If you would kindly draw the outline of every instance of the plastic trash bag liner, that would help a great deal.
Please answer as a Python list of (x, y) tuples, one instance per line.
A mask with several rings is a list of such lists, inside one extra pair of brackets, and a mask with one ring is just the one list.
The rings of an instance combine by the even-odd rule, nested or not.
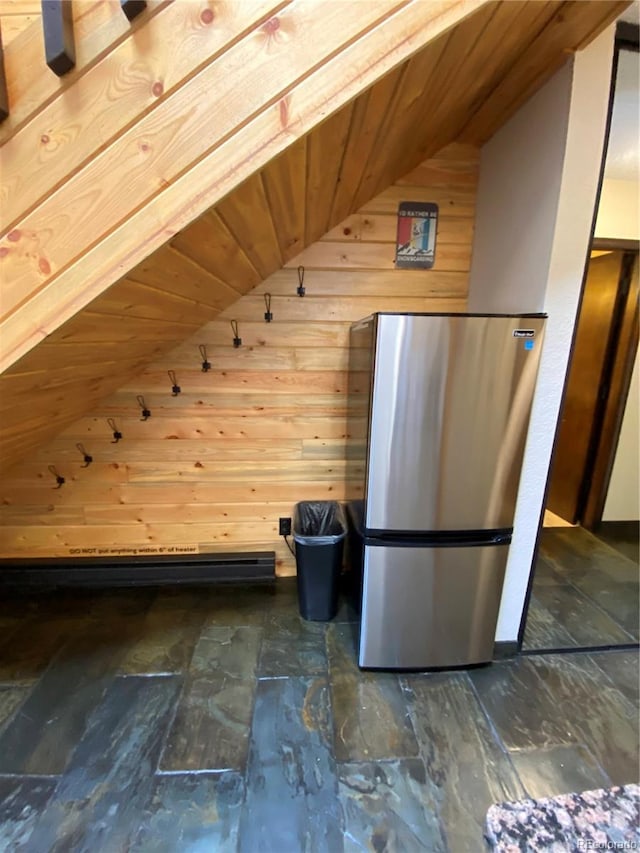
[(329, 545), (339, 541), (345, 537), (347, 530), (347, 524), (343, 509), (339, 503), (334, 501), (309, 501), (296, 504), (294, 516), (294, 542), (305, 545)]

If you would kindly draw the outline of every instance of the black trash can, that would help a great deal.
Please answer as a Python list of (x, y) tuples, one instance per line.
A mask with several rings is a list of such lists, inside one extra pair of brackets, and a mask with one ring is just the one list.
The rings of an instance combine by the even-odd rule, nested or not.
[(328, 621), (334, 617), (337, 610), (340, 575), (342, 566), (344, 542), (347, 530), (346, 519), (342, 508), (339, 503), (332, 501), (310, 501), (298, 503), (295, 508), (293, 533), (295, 545), (299, 609), (302, 617), (311, 621)]

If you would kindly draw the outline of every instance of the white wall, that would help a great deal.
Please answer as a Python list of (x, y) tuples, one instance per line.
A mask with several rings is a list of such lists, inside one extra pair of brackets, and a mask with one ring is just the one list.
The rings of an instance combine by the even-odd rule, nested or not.
[(605, 130), (613, 52), (614, 31), (612, 27), (572, 59), (488, 142), (482, 150), (477, 208), (477, 222), (470, 279), (469, 310), (493, 312), (546, 311), (549, 315), (516, 510), (514, 531), (495, 640), (509, 642), (517, 640), (542, 510), (545, 487), (592, 225)]
[(602, 519), (606, 521), (640, 520), (640, 349), (637, 354), (634, 366), (613, 468)]
[(484, 147), (481, 154), (475, 230), (468, 301), (469, 311), (508, 313), (543, 311), (564, 161), (572, 82), (572, 63), (568, 62)]
[(629, 180), (617, 180), (605, 178), (599, 203), (595, 234), (596, 238), (608, 238), (636, 240), (640, 239), (640, 188), (637, 182)]

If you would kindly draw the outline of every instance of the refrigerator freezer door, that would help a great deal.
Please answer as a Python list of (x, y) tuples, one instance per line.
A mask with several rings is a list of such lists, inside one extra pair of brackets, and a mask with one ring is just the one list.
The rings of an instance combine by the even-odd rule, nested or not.
[(369, 437), (365, 526), (370, 531), (393, 531), (482, 530), (511, 528), (544, 327), (543, 318), (465, 316), (379, 315)]
[(437, 548), (369, 546), (365, 545), (359, 663), (363, 668), (404, 669), (461, 666), (491, 661), (492, 657), (496, 624), (509, 545)]

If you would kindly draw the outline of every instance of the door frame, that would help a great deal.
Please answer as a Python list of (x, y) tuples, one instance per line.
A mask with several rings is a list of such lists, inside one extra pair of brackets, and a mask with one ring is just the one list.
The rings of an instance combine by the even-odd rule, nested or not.
[[(560, 425), (560, 416), (567, 389), (570, 360), (574, 350), (577, 328), (577, 321), (581, 311), (591, 250), (599, 248), (611, 248), (611, 245), (602, 245), (610, 241), (600, 240), (596, 246), (595, 231), (597, 218), (602, 192), (611, 128), (619, 55), (621, 50), (630, 50), (638, 52), (640, 48), (640, 26), (618, 21), (616, 28), (614, 51), (611, 74), (608, 107), (600, 169), (591, 227), (590, 239), (584, 263), (584, 270), (574, 325), (568, 367), (564, 379), (561, 405), (555, 430), (554, 441), (549, 465), (546, 475), (546, 480), (536, 539), (533, 552), (523, 610), (521, 617), (516, 646), (513, 652), (517, 654), (521, 652), (529, 609), (535, 572), (543, 526), (544, 516)], [(637, 241), (617, 241), (617, 248), (623, 243), (633, 243), (633, 247), (637, 249)]]
[[(628, 296), (635, 255), (612, 245), (598, 252), (595, 239), (587, 266), (586, 280), (579, 310), (576, 315), (574, 342), (568, 359), (567, 378), (559, 413), (559, 421), (549, 473), (550, 480), (545, 507), (571, 524), (581, 524), (586, 527), (585, 512), (587, 501), (594, 493), (595, 483), (593, 473), (599, 453), (614, 456), (610, 443), (616, 441), (616, 435), (608, 435), (609, 441), (603, 441), (603, 426), (607, 409), (618, 402), (612, 387), (613, 366), (624, 348), (621, 344), (622, 316), (628, 304)], [(622, 394), (628, 389), (616, 386), (616, 390)], [(600, 477), (596, 486), (606, 489)]]
[(638, 293), (638, 270), (640, 241), (617, 241), (621, 243), (635, 243), (635, 251), (624, 250), (621, 274), (602, 376), (600, 378), (600, 395), (598, 407), (594, 419), (590, 445), (579, 502), (580, 524), (588, 530), (595, 530), (601, 522), (614, 463), (635, 361), (639, 338)]

